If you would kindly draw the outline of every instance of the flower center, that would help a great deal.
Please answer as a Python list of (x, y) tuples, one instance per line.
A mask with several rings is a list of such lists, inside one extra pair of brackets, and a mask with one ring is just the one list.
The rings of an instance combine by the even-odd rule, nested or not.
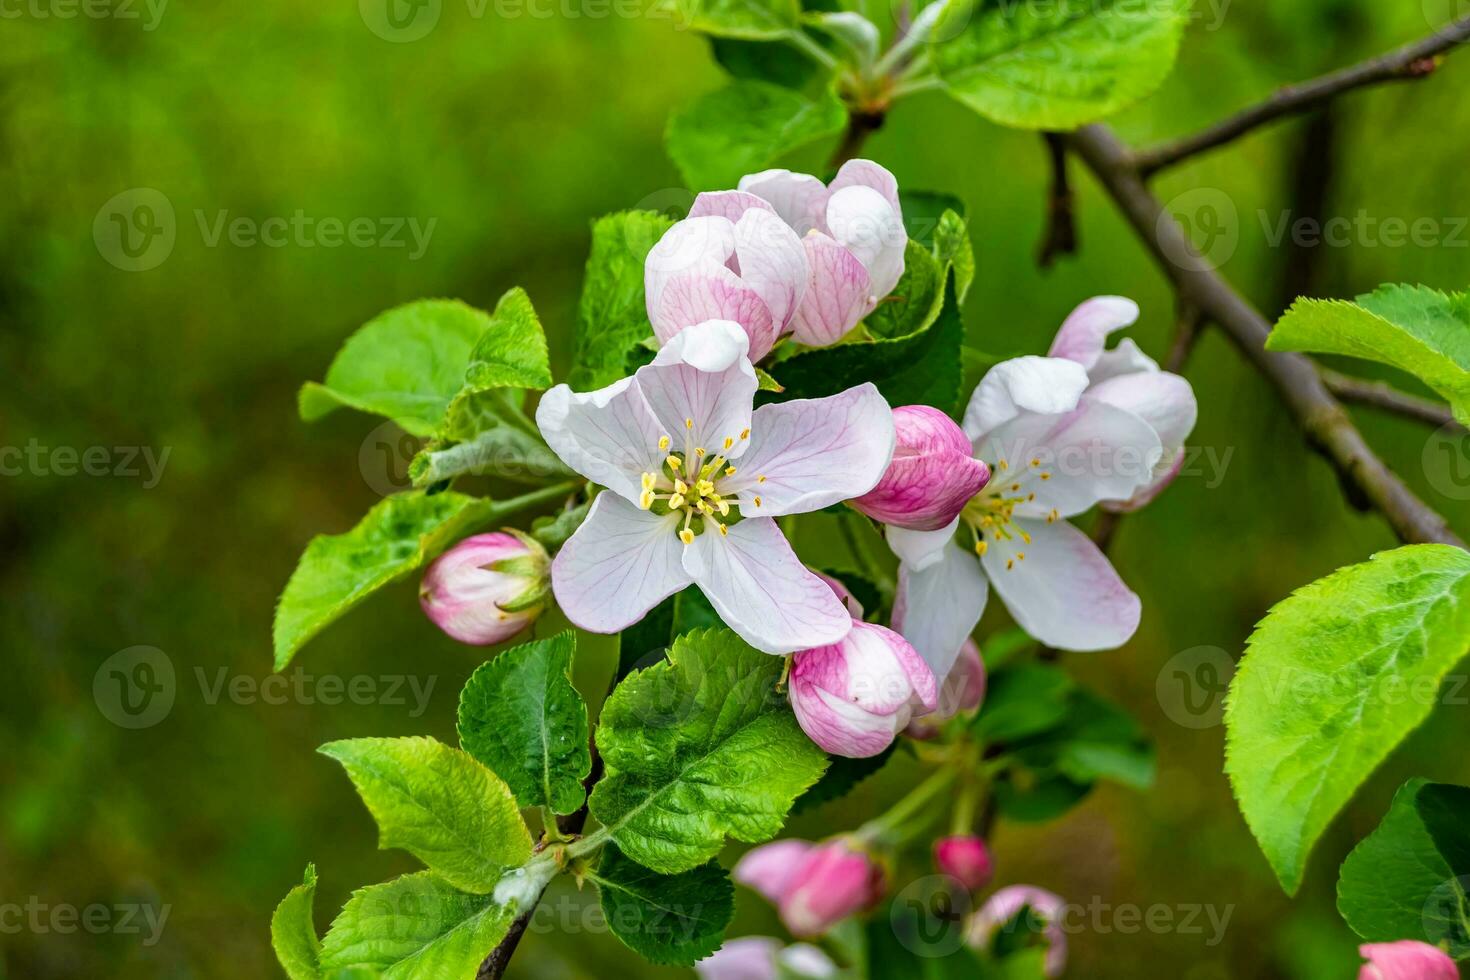
[[(989, 483), (967, 503), (960, 516), (962, 522), (973, 536), (975, 553), (983, 557), (992, 545), (1001, 541), (1012, 542), (1019, 540), (1022, 545), (1031, 544), (1031, 536), (1014, 522), (1014, 513), (1020, 505), (1036, 502), (1036, 488), (1052, 478), (1052, 473), (1043, 468), (1040, 458), (1033, 458), (1023, 467), (1013, 469), (1006, 459), (999, 459), (993, 469), (994, 475)], [(1025, 560), (1025, 552), (1017, 550), (1013, 558), (1006, 559), (1006, 570), (1014, 569), (1015, 562)], [(1059, 519), (1059, 512), (1053, 507), (1045, 517), (1047, 524)]]
[[(657, 514), (683, 514), (677, 534), (685, 545), (691, 544), (697, 534), (714, 526), (722, 536), (728, 534), (728, 526), (741, 520), (741, 514), (731, 512), (732, 502), (738, 507), (741, 503), (733, 494), (720, 492), (720, 483), (736, 475), (737, 467), (729, 464), (726, 455), (738, 441), (749, 440), (750, 430), (746, 429), (737, 436), (724, 437), (719, 450), (712, 454), (706, 447), (692, 445), (688, 438), (683, 451), (671, 451), (672, 440), (668, 435), (660, 436), (657, 450), (667, 454), (661, 470), (644, 472), (641, 479), (642, 489), (638, 506)], [(685, 419), (686, 431), (693, 431), (693, 419)], [(761, 498), (753, 497), (755, 507), (761, 506)]]

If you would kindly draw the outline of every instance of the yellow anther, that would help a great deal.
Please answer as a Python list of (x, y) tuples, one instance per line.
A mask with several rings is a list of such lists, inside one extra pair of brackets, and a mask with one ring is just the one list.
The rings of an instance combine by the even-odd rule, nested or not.
[(726, 437), (723, 442), (723, 449), (728, 450), (734, 445), (734, 441), (731, 437)]
[(745, 428), (741, 433), (739, 438), (742, 440), (748, 439), (750, 434), (750, 428)]
[(674, 490), (676, 494), (683, 495), (688, 492), (688, 487), (681, 479), (676, 479), (674, 482)]
[(723, 474), (727, 477), (733, 477), (736, 473), (736, 466), (727, 466)]
[(644, 490), (652, 490), (656, 479), (656, 474), (649, 472), (644, 472), (641, 477), (641, 485)]
[(1059, 512), (1057, 509), (1053, 509), (1047, 516), (1047, 523), (1053, 523), (1059, 519)]
[(695, 535), (693, 530), (686, 527), (679, 532), (679, 539), (686, 545), (692, 544), (694, 540)]
[(762, 500), (760, 496), (755, 496), (753, 499), (754, 505), (758, 507), (762, 506)]
[(1031, 502), (1035, 500), (1035, 493), (1033, 492), (1028, 494), (1027, 498), (1027, 502)]
[(986, 553), (988, 549), (988, 542), (981, 540), (977, 540), (975, 547), (976, 554), (983, 557)]
[(703, 458), (706, 454), (706, 450), (700, 447), (696, 447), (694, 451), (698, 457)]
[(1024, 560), (1026, 556), (1024, 552), (1017, 552), (1017, 560)]
[(677, 472), (680, 470), (682, 462), (678, 457), (672, 455), (666, 458), (665, 463), (672, 471)]
[(692, 418), (686, 418), (685, 423), (687, 429), (692, 429), (694, 424)]
[(664, 435), (659, 438), (658, 447), (660, 451), (667, 451), (671, 443), (670, 436)]
[[(1021, 536), (1024, 542), (1028, 545), (1032, 543), (1031, 536), (1026, 532), (1021, 530)], [(1020, 556), (1024, 558), (1024, 555)]]
[(1019, 491), (1020, 487), (1020, 483), (1013, 483), (1010, 487), (1010, 492), (1015, 492)]
[(715, 489), (714, 484), (708, 480), (702, 479), (696, 482), (696, 490), (703, 496), (708, 496), (714, 493)]
[(1014, 565), (1014, 559), (1007, 559), (1006, 568), (1008, 571), (1013, 569)]
[(707, 501), (701, 499), (697, 503), (697, 507), (701, 512), (707, 516), (712, 516), (713, 512), (713, 509)]
[(729, 532), (727, 526), (723, 524), (716, 524), (719, 529), (719, 533), (723, 536), (727, 536)]
[(1033, 468), (1041, 466), (1041, 462), (1039, 458), (1033, 458), (1030, 462), (1030, 464)]
[(756, 478), (758, 483), (762, 483), (766, 482), (767, 477), (764, 475), (760, 475)]
[(671, 510), (677, 510), (685, 507), (687, 502), (684, 496), (676, 493), (669, 499), (668, 503)]
[(717, 500), (716, 506), (721, 516), (728, 516), (730, 510), (730, 506), (728, 502), (723, 500)]
[(654, 495), (651, 490), (645, 489), (641, 494), (639, 500), (639, 505), (641, 509), (646, 510), (650, 509), (654, 501)]
[(1041, 473), (1040, 477), (1043, 481), (1048, 480), (1052, 477), (1050, 473)]
[(1006, 460), (1002, 459), (998, 461), (998, 468), (1003, 471), (1008, 468), (1008, 464)]

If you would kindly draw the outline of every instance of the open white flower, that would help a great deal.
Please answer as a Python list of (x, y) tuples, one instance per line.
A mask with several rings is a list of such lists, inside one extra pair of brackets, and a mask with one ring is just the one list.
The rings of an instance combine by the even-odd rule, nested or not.
[(585, 522), (561, 549), (552, 566), (553, 591), (568, 619), (588, 631), (613, 634), (640, 620), (656, 603), (694, 582), (726, 623), (756, 648), (776, 655), (836, 643), (851, 629), (851, 616), (830, 588), (799, 561), (773, 518), (820, 509), (869, 491), (883, 475), (893, 451), (894, 429), (890, 407), (871, 383), (826, 398), (790, 401), (751, 410), (758, 384), (748, 358), (748, 336), (738, 323), (714, 320), (683, 329), (636, 375), (594, 392), (575, 393), (563, 384), (546, 393), (537, 411), (537, 423), (551, 448), (574, 470), (611, 491), (598, 496)]

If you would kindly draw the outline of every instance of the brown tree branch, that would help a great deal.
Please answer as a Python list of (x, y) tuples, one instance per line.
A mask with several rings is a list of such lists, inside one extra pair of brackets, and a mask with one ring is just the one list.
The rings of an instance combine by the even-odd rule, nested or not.
[(1416, 496), (1373, 452), (1322, 380), (1314, 363), (1302, 355), (1266, 351), (1264, 346), (1270, 331), (1270, 322), (1223, 279), (1190, 245), (1182, 228), (1148, 189), (1131, 153), (1107, 126), (1091, 125), (1069, 135), (1069, 145), (1102, 184), (1173, 283), (1182, 300), (1200, 310), (1202, 316), (1221, 327), (1252, 364), (1273, 384), (1311, 443), (1335, 467), (1350, 499), (1378, 510), (1404, 542), (1438, 542), (1464, 546), (1439, 515)]
[(1051, 188), (1048, 197), (1046, 230), (1038, 255), (1038, 263), (1044, 269), (1049, 268), (1059, 256), (1076, 254), (1078, 248), (1073, 195), (1068, 174), (1066, 142), (1061, 133), (1047, 132), (1042, 135), (1047, 148), (1051, 171)]
[(1140, 175), (1146, 178), (1169, 166), (1228, 143), (1262, 126), (1286, 117), (1308, 111), (1352, 90), (1380, 83), (1421, 79), (1436, 71), (1439, 57), (1470, 38), (1470, 17), (1465, 17), (1446, 26), (1430, 36), (1385, 55), (1315, 79), (1280, 89), (1264, 101), (1196, 134), (1171, 142), (1131, 152), (1131, 162)]
[(1324, 369), (1319, 372), (1324, 383), (1331, 392), (1342, 401), (1370, 406), (1438, 427), (1458, 424), (1447, 406), (1439, 402), (1405, 393), (1387, 383), (1365, 380)]
[(884, 112), (872, 112), (859, 109), (851, 109), (846, 130), (828, 165), (830, 169), (835, 170), (848, 161), (858, 156), (868, 137), (882, 127), (886, 118)]

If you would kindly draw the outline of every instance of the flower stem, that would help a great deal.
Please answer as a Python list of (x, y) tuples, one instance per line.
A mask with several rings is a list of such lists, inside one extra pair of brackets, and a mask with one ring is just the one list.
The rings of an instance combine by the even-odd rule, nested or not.
[(501, 520), (517, 512), (565, 497), (577, 489), (580, 481), (572, 480), (560, 483), (505, 500), (492, 502), (490, 522)]
[(813, 60), (829, 70), (836, 70), (839, 64), (836, 58), (804, 32), (798, 29), (794, 29), (786, 35), (785, 39)]
[[(905, 831), (894, 833), (903, 824), (910, 821), (928, 806), (932, 798), (948, 788), (959, 774), (954, 765), (946, 765), (933, 774), (890, 808), (887, 812), (864, 825), (855, 833), (859, 838), (870, 841), (881, 839), (897, 842), (911, 836), (915, 828), (911, 827)], [(916, 826), (921, 830), (926, 821), (920, 820)]]

